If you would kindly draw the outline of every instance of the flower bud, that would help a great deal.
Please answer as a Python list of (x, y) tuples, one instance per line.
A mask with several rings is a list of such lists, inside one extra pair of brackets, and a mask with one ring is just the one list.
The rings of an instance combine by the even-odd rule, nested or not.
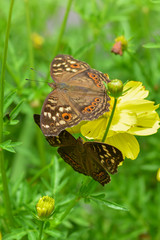
[(108, 88), (109, 92), (112, 97), (117, 98), (122, 95), (123, 89), (123, 84), (121, 80), (115, 79), (116, 80), (112, 80), (112, 81), (108, 83)]
[(43, 219), (45, 218), (49, 218), (53, 211), (55, 206), (55, 200), (52, 198), (48, 196), (45, 196), (41, 197), (36, 205), (37, 215), (38, 213), (39, 218)]
[(157, 177), (156, 175), (157, 181), (159, 181), (160, 183), (160, 167), (157, 172)]
[(112, 52), (121, 56), (123, 55), (123, 51), (124, 51), (126, 50), (128, 46), (128, 42), (123, 35), (121, 36), (120, 36), (115, 39), (115, 43), (112, 48), (111, 51)]

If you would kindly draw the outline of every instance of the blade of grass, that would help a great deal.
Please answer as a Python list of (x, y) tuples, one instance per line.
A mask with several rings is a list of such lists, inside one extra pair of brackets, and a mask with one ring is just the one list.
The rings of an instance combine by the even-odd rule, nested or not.
[[(64, 16), (62, 24), (60, 30), (57, 42), (53, 52), (53, 56), (56, 56), (59, 51), (62, 39), (65, 29), (68, 17), (71, 7), (73, 0), (68, 0), (66, 11)], [(46, 81), (47, 83), (50, 75), (50, 70), (47, 75)]]
[[(10, 5), (8, 20), (7, 25), (5, 40), (4, 47), (4, 52), (2, 64), (2, 69), (0, 81), (1, 90), (0, 91), (0, 143), (4, 142), (3, 141), (3, 110), (4, 96), (5, 78), (5, 73), (7, 56), (8, 46), (9, 37), (11, 22), (12, 13), (14, 2), (14, 0), (11, 0)], [(14, 219), (12, 214), (11, 203), (8, 188), (7, 178), (5, 169), (4, 158), (3, 150), (1, 148), (0, 150), (0, 166), (1, 170), (3, 187), (4, 199), (5, 208), (8, 219), (10, 225), (14, 225)]]

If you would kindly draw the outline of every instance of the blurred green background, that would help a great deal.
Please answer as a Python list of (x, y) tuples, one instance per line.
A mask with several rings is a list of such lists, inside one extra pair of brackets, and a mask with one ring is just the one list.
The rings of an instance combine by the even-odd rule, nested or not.
[[(4, 239), (37, 239), (39, 228), (38, 221), (34, 218), (35, 206), (40, 196), (48, 195), (55, 198), (57, 210), (57, 215), (65, 212), (71, 201), (77, 194), (82, 183), (88, 178), (76, 172), (59, 157), (55, 148), (51, 148), (38, 128), (33, 121), (33, 113), (40, 113), (43, 102), (47, 95), (51, 90), (47, 83), (52, 81), (48, 74), (51, 61), (57, 53), (67, 54), (86, 62), (93, 68), (109, 74), (110, 79), (118, 78), (125, 82), (129, 80), (141, 81), (150, 92), (148, 99), (158, 104), (160, 99), (160, 1), (148, 0), (133, 0), (129, 1), (123, 0), (80, 0), (73, 0), (64, 30), (64, 34), (60, 37), (68, 0), (41, 0), (23, 1), (17, 0), (14, 2), (8, 47), (7, 61), (5, 77), (5, 96), (6, 102), (5, 115), (9, 114), (18, 105), (19, 113), (13, 121), (9, 122), (6, 116), (4, 118), (4, 132), (5, 140), (10, 139), (14, 142), (21, 142), (21, 145), (15, 148), (16, 153), (5, 151), (5, 165), (7, 172), (12, 209), (16, 224), (10, 231), (7, 225), (7, 217), (5, 213), (2, 191), (2, 185), (0, 181), (0, 230)], [(99, 183), (92, 182), (92, 188), (88, 185), (88, 195), (81, 198), (69, 214), (56, 227), (52, 221), (45, 227), (44, 239), (74, 239), (141, 240), (160, 240), (160, 185), (156, 177), (160, 160), (160, 134), (137, 138), (140, 144), (141, 150), (137, 159), (133, 161), (125, 159), (123, 166), (119, 168), (118, 174), (113, 176), (111, 182), (103, 188)], [(0, 60), (2, 63), (8, 15), (11, 1), (0, 1)], [(115, 38), (123, 34), (128, 41), (128, 53), (124, 52), (123, 56), (114, 55), (111, 51)], [(107, 207), (105, 202), (90, 201), (90, 194), (105, 194), (105, 199), (118, 204), (130, 210), (128, 211), (120, 211)], [(29, 70), (32, 66), (36, 71)], [(26, 82), (26, 78), (31, 79)]]

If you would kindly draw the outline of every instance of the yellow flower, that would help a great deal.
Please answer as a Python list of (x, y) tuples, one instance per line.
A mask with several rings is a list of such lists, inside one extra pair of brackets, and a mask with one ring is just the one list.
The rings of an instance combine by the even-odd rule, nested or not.
[[(138, 135), (142, 136), (149, 135), (156, 133), (159, 127), (159, 117), (156, 111), (155, 111), (158, 107), (158, 105), (154, 105), (154, 102), (145, 99), (148, 95), (149, 92), (145, 89), (141, 82), (129, 81), (124, 87), (124, 92), (122, 96), (118, 98), (116, 108), (109, 131), (105, 142), (114, 146), (118, 148), (123, 154), (123, 156), (131, 159), (135, 159), (138, 155), (140, 148), (137, 140), (134, 135)], [(102, 141), (108, 122), (111, 112), (113, 106), (114, 98), (111, 97), (110, 106), (110, 111), (104, 114), (96, 120), (81, 123), (81, 125), (71, 129), (71, 133), (75, 132), (75, 129), (79, 127), (79, 129), (82, 135), (89, 139), (93, 139), (95, 140)]]
[(38, 216), (42, 219), (49, 218), (53, 211), (55, 206), (55, 200), (52, 198), (48, 196), (44, 196), (40, 198), (36, 206)]
[(44, 38), (38, 34), (36, 33), (32, 33), (31, 38), (32, 38), (33, 46), (37, 49), (41, 48), (41, 46), (42, 46), (44, 42)]

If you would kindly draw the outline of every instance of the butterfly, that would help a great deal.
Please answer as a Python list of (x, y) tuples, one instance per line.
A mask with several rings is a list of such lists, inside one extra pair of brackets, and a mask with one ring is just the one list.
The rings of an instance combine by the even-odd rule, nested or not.
[(92, 120), (97, 118), (101, 115), (109, 110), (109, 103), (110, 97), (107, 95), (105, 86), (103, 82), (107, 83), (110, 82), (107, 74), (104, 74), (99, 71), (90, 68), (90, 66), (86, 63), (75, 59), (69, 55), (57, 55), (53, 60), (50, 67), (50, 73), (52, 78), (54, 82), (48, 84), (53, 90), (47, 97), (44, 102), (41, 113), (40, 120), (40, 124), (42, 132), (46, 136), (56, 136), (63, 130), (78, 124), (81, 120)]
[[(104, 186), (106, 184), (110, 182), (110, 177), (108, 173), (112, 174), (116, 173), (119, 163), (123, 161), (123, 157), (121, 151), (114, 147), (110, 145), (104, 143), (98, 142), (83, 142), (82, 138), (75, 139), (70, 133), (63, 129), (58, 136), (45, 136), (50, 145), (54, 147), (58, 147), (58, 152), (64, 161), (70, 165), (76, 171), (85, 175), (90, 176)], [(40, 127), (40, 115), (34, 113), (34, 120), (36, 124)]]

